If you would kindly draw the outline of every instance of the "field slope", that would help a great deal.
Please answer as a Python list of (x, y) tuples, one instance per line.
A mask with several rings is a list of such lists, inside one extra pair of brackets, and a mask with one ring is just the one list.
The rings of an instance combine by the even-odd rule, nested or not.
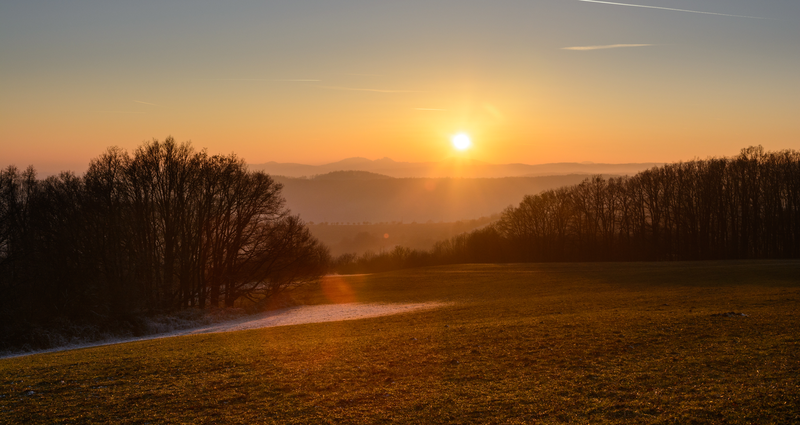
[(371, 319), (292, 326), (229, 333), (179, 337), (0, 360), (0, 423), (433, 423), (791, 423), (800, 421), (800, 261), (749, 261), (743, 262), (468, 265), (418, 269), (371, 275), (327, 278), (322, 285), (303, 294), (307, 303), (443, 301), (453, 303), (440, 309)]

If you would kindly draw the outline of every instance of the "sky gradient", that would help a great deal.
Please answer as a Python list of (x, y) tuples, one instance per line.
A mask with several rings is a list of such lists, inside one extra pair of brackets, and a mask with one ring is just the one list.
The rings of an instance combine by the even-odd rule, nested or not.
[(177, 0), (169, 1), (1, 1), (0, 8), (0, 164), (80, 170), (112, 144), (131, 150), (144, 141), (169, 135), (215, 154), (235, 152), (252, 164), (270, 161), (318, 164), (355, 156), (411, 161), (439, 161), (455, 154), (449, 136), (462, 131), (472, 136), (473, 148), (463, 155), (490, 163), (609, 162), (666, 162), (735, 154), (743, 147), (760, 143), (767, 149), (800, 149), (800, 3), (796, 0), (642, 0), (615, 2), (568, 0), (486, 1), (240, 1), (222, 2)]

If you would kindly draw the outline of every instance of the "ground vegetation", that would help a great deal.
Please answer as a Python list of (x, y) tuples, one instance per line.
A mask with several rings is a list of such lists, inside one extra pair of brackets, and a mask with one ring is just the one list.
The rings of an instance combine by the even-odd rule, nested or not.
[(800, 300), (798, 260), (692, 262), (562, 263), (439, 266), (360, 276), (329, 276), (318, 287), (307, 287), (305, 303), (358, 302), (398, 303), (448, 301), (442, 308), (379, 318), (281, 327), (154, 340), (0, 360), (0, 423), (407, 423), (468, 423), (753, 424), (784, 424), (800, 422), (800, 339), (798, 335)]

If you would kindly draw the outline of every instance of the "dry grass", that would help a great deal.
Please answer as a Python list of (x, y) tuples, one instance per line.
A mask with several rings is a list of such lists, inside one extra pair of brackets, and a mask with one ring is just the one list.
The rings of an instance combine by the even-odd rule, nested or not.
[[(330, 279), (304, 295), (308, 303), (453, 301), (454, 305), (436, 310), (379, 318), (174, 338), (0, 360), (0, 423), (377, 423), (797, 423), (800, 419), (800, 317), (800, 261), (749, 262), (486, 265), (451, 266)], [(745, 313), (747, 317), (714, 315), (727, 312)]]

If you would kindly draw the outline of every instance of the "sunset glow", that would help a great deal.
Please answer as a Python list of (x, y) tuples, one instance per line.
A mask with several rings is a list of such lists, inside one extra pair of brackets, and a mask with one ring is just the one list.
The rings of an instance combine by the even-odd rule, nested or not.
[(463, 151), (469, 149), (472, 144), (471, 140), (468, 134), (464, 133), (458, 133), (452, 137), (451, 141), (454, 148), (459, 151)]
[(531, 164), (592, 161), (606, 163), (665, 162), (732, 154), (756, 142), (769, 149), (800, 148), (800, 122), (793, 117), (800, 91), (796, 70), (800, 68), (800, 7), (797, 2), (770, 0), (754, 3), (709, 0), (695, 7), (684, 1), (662, 0), (647, 4), (591, 1), (468, 3), (447, 0), (423, 6), (391, 2), (256, 2), (235, 6), (212, 2), (201, 8), (186, 0), (171, 4), (88, 0), (83, 8), (67, 3), (10, 2), (0, 7), (0, 54), (5, 65), (0, 74), (0, 167), (36, 165), (40, 169), (85, 171), (90, 161), (112, 145), (131, 151), (143, 142), (170, 136), (212, 153), (235, 153), (253, 165), (273, 161), (318, 165), (353, 157), (413, 162), (438, 162), (462, 148), (448, 142), (456, 129), (468, 127), (473, 141), (484, 141), (467, 149), (471, 156), (486, 162)]

